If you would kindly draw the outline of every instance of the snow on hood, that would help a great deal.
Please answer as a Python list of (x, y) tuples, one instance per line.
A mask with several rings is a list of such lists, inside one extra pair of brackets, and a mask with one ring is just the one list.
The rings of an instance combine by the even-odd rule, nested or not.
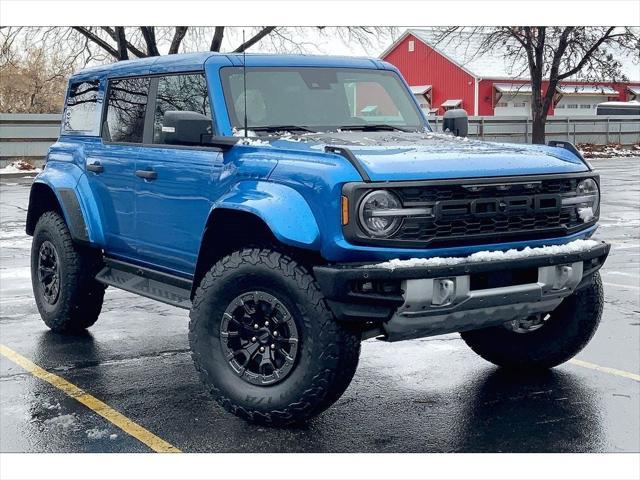
[(583, 161), (565, 149), (538, 145), (511, 144), (490, 142), (430, 132), (351, 132), (347, 131), (298, 135), (287, 134), (271, 144), (276, 147), (323, 151), (326, 145), (348, 147), (362, 164), (372, 181), (389, 181), (479, 177), (581, 172), (589, 170)]

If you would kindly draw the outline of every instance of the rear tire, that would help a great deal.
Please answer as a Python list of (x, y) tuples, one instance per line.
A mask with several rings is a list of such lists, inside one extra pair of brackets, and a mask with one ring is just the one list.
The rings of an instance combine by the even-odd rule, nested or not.
[(593, 275), (591, 283), (564, 299), (539, 329), (525, 333), (518, 333), (510, 330), (503, 326), (492, 327), (474, 331), (462, 332), (461, 336), (470, 348), (484, 359), (501, 367), (524, 370), (547, 369), (563, 363), (575, 356), (584, 348), (594, 335), (600, 322), (603, 306), (603, 290), (599, 272)]
[(101, 265), (101, 257), (97, 251), (74, 243), (64, 220), (57, 212), (50, 211), (44, 213), (39, 219), (35, 227), (31, 252), (31, 271), (32, 285), (37, 307), (42, 319), (51, 330), (62, 333), (76, 332), (88, 328), (96, 322), (101, 310), (106, 287), (94, 279)]
[[(248, 421), (264, 424), (281, 426), (304, 421), (320, 413), (336, 401), (347, 388), (356, 370), (360, 351), (360, 335), (345, 328), (336, 322), (311, 274), (291, 257), (274, 250), (253, 248), (234, 252), (216, 263), (204, 277), (194, 297), (189, 336), (193, 360), (202, 380), (218, 403), (228, 411)], [(293, 360), (286, 364), (284, 353)]]

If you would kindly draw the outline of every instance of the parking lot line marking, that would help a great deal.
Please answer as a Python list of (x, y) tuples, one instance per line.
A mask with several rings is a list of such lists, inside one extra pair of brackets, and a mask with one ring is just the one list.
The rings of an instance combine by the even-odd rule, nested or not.
[(47, 382), (84, 405), (116, 426), (126, 433), (143, 443), (156, 452), (182, 453), (180, 450), (152, 433), (109, 406), (68, 381), (42, 368), (3, 344), (0, 344), (0, 354), (21, 367), (36, 377)]
[(636, 290), (640, 290), (640, 288), (639, 286), (620, 284), (608, 282), (603, 282), (604, 285), (615, 287), (631, 289)]
[(630, 379), (640, 382), (640, 375), (609, 367), (605, 367), (578, 359), (571, 359), (568, 363), (586, 368)]

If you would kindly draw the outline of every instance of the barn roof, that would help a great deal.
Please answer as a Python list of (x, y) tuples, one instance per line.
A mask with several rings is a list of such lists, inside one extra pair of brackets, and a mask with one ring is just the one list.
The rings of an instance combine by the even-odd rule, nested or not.
[[(442, 40), (438, 40), (439, 32), (435, 29), (408, 29), (381, 55), (383, 59), (403, 40), (410, 34), (429, 46), (474, 77), (492, 79), (529, 79), (528, 67), (524, 59), (515, 63), (510, 59), (505, 58), (505, 50), (510, 47), (517, 47), (514, 40), (512, 45), (506, 44), (501, 48), (496, 47), (487, 52), (478, 53), (483, 37), (482, 33), (467, 31), (458, 31)], [(632, 81), (640, 81), (640, 63), (630, 55), (613, 52), (610, 46), (608, 49), (622, 64), (622, 72)], [(571, 78), (575, 81), (579, 79)]]

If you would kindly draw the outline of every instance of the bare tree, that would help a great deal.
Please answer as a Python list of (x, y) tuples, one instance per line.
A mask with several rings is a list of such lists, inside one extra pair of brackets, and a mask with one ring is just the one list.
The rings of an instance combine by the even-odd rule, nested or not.
[(7, 113), (57, 113), (61, 111), (68, 77), (74, 69), (70, 64), (66, 64), (54, 56), (48, 57), (42, 48), (29, 50), (24, 56), (16, 56), (9, 48), (6, 55), (3, 51), (0, 67), (0, 112)]
[[(486, 52), (504, 52), (505, 61), (516, 72), (529, 74), (532, 92), (532, 143), (545, 144), (545, 127), (548, 114), (559, 82), (569, 79), (615, 81), (625, 81), (617, 55), (633, 55), (637, 58), (640, 51), (640, 37), (637, 29), (618, 27), (539, 27), (453, 27), (439, 28), (436, 43), (447, 42), (466, 42), (469, 34), (477, 36), (478, 40), (469, 58), (476, 57)], [(543, 85), (546, 79), (548, 82), (544, 90)]]
[[(376, 48), (378, 39), (391, 37), (395, 33), (395, 28), (366, 27), (248, 27), (243, 33), (240, 27), (188, 27), (184, 26), (170, 27), (87, 27), (79, 26), (74, 27), (0, 27), (0, 65), (3, 73), (0, 79), (4, 94), (2, 105), (4, 111), (32, 111), (46, 109), (47, 100), (37, 98), (49, 91), (42, 87), (43, 80), (56, 82), (56, 89), (66, 84), (66, 79), (71, 72), (90, 63), (106, 63), (114, 61), (204, 50), (242, 52), (251, 48), (260, 48), (282, 52), (304, 52), (313, 51), (318, 47), (304, 39), (312, 32), (331, 38), (337, 38), (346, 44), (358, 44), (368, 49)], [(29, 105), (22, 101), (16, 100), (13, 106), (6, 99), (19, 97), (15, 82), (9, 81), (20, 74), (22, 86), (33, 86), (35, 96)], [(34, 58), (42, 65), (47, 64), (47, 76), (37, 68), (33, 68)], [(55, 105), (50, 106), (51, 111), (58, 111), (62, 98), (56, 98)]]
[[(197, 51), (208, 50), (218, 52), (222, 50), (223, 40), (238, 36), (239, 27), (188, 27), (184, 26), (170, 27), (88, 27), (78, 26), (76, 27), (60, 27), (48, 29), (23, 27), (3, 32), (4, 41), (22, 34), (28, 36), (32, 44), (48, 48), (56, 44), (64, 44), (70, 52), (82, 51), (86, 54), (90, 52), (92, 58), (123, 60), (162, 55), (163, 51), (170, 55), (184, 51)], [(268, 26), (248, 28), (246, 38), (229, 50), (238, 54), (267, 39), (272, 39), (272, 45), (281, 51), (303, 51), (307, 45), (301, 39), (311, 29), (332, 35), (347, 43), (357, 42), (361, 45), (370, 45), (372, 39), (392, 34), (395, 28), (371, 27), (281, 27)], [(229, 32), (236, 35), (228, 36)]]

